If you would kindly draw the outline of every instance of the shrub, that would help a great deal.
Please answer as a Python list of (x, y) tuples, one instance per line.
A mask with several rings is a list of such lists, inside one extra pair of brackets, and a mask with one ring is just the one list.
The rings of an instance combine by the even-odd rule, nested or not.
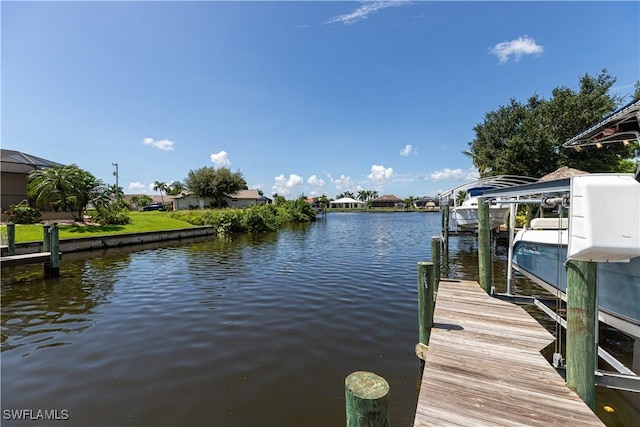
[(101, 207), (95, 210), (91, 215), (92, 221), (98, 223), (102, 225), (124, 225), (129, 223), (130, 221), (127, 209), (119, 209), (112, 206), (107, 206), (105, 207)]
[(277, 216), (276, 215), (277, 210), (271, 209), (269, 205), (259, 206), (254, 205), (244, 210), (243, 213), (244, 213), (242, 223), (244, 228), (249, 232), (255, 233), (256, 232), (264, 232), (277, 230), (279, 225)]
[(33, 208), (27, 204), (21, 202), (21, 203), (10, 206), (4, 213), (8, 216), (8, 220), (14, 223), (19, 224), (33, 224), (39, 222), (41, 219), (41, 212), (37, 209)]

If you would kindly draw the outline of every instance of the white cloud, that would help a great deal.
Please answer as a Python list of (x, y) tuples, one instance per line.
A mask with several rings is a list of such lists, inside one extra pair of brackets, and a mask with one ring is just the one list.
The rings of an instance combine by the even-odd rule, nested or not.
[(392, 167), (386, 168), (381, 165), (371, 165), (371, 174), (366, 176), (373, 181), (377, 185), (382, 185), (389, 181), (392, 177), (394, 173)]
[(412, 148), (414, 147), (410, 144), (408, 144), (400, 151), (400, 155), (403, 156), (408, 157), (411, 153), (416, 154), (417, 154), (417, 148)]
[(332, 180), (332, 181), (335, 186), (337, 190), (349, 190), (353, 188), (354, 184), (351, 178), (342, 174), (340, 178), (338, 179)]
[(465, 181), (474, 180), (479, 178), (479, 173), (475, 168), (471, 168), (465, 171), (459, 168), (455, 169), (445, 168), (443, 169), (432, 173), (430, 177), (432, 181), (450, 180), (457, 181)]
[(210, 158), (217, 168), (225, 167), (231, 165), (231, 163), (228, 158), (227, 153), (227, 152), (223, 150), (218, 153), (211, 154)]
[(512, 55), (516, 63), (523, 55), (538, 55), (544, 52), (544, 47), (537, 44), (535, 40), (525, 35), (514, 40), (499, 43), (491, 48), (490, 49), (490, 53), (491, 53), (499, 58), (500, 63), (504, 63), (508, 61)]
[(274, 194), (277, 193), (278, 195), (285, 196), (291, 195), (294, 191), (296, 187), (300, 187), (304, 182), (303, 178), (295, 174), (290, 174), (288, 179), (282, 173), (280, 175), (274, 178), (275, 182), (274, 186), (272, 188)]
[(165, 151), (169, 151), (174, 150), (174, 142), (167, 139), (158, 140), (154, 140), (153, 138), (148, 137), (143, 139), (143, 144), (145, 145), (149, 145), (158, 149)]
[(314, 174), (307, 179), (307, 183), (315, 187), (323, 187), (325, 183), (323, 179), (319, 178)]
[(399, 0), (394, 0), (392, 1), (381, 1), (367, 2), (351, 13), (341, 15), (331, 18), (323, 24), (339, 23), (348, 24), (352, 24), (358, 21), (366, 19), (371, 14), (385, 8), (405, 5), (410, 2)]
[(131, 182), (128, 187), (129, 192), (134, 193), (145, 193), (149, 186), (139, 182)]

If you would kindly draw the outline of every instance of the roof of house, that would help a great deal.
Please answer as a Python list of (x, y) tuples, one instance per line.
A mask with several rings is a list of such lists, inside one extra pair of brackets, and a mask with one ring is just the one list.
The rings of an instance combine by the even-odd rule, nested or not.
[[(235, 193), (228, 195), (228, 197), (240, 199), (247, 199), (256, 200), (261, 198), (261, 197), (257, 189), (250, 189), (248, 190), (241, 190)], [(180, 195), (170, 196), (175, 199), (183, 198), (189, 196), (193, 195), (193, 193), (189, 191), (183, 191)]]
[(393, 195), (384, 195), (372, 201), (373, 202), (404, 202), (404, 200), (397, 197)]
[(354, 204), (352, 203), (361, 204), (365, 204), (361, 201), (359, 201), (349, 197), (344, 197), (346, 198), (343, 198), (331, 201), (330, 204), (336, 204), (349, 203)]
[(14, 150), (0, 149), (0, 159), (2, 172), (7, 173), (24, 174), (28, 174), (33, 170), (51, 167), (61, 167), (66, 165)]

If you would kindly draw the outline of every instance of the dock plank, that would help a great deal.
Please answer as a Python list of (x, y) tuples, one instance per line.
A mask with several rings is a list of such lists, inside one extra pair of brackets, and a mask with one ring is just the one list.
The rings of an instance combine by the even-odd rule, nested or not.
[(40, 252), (38, 253), (34, 253), (18, 255), (6, 256), (0, 257), (0, 267), (10, 267), (14, 266), (31, 264), (47, 262), (51, 256), (51, 252)]
[(489, 296), (473, 281), (440, 281), (434, 316), (434, 327), (431, 332), (414, 423), (414, 427), (431, 426), (563, 426), (567, 425), (598, 426), (604, 425), (585, 403), (567, 387), (563, 379), (539, 352), (554, 341), (554, 337), (521, 307)]

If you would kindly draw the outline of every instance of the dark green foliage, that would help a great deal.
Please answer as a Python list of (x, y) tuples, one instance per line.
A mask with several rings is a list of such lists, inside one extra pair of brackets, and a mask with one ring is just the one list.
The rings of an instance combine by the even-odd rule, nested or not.
[(579, 152), (561, 147), (563, 143), (599, 121), (614, 110), (622, 101), (621, 97), (610, 95), (609, 91), (616, 80), (604, 70), (598, 76), (594, 77), (587, 74), (580, 79), (580, 88), (578, 92), (565, 87), (557, 87), (552, 92), (552, 97), (548, 100), (542, 99), (535, 95), (529, 98), (525, 104), (511, 98), (510, 103), (486, 114), (483, 122), (474, 127), (476, 138), (468, 144), (470, 148), (465, 154), (471, 157), (482, 177), (506, 174), (539, 177), (554, 171), (563, 165), (589, 172), (619, 172), (623, 160), (631, 157), (631, 149), (620, 144), (610, 144), (599, 150), (590, 147)]
[(214, 227), (219, 234), (228, 234), (234, 232), (248, 232), (255, 233), (276, 231), (283, 225), (289, 223), (307, 223), (316, 220), (315, 210), (304, 200), (298, 199), (291, 201), (285, 201), (282, 206), (268, 205), (255, 205), (241, 209), (228, 208), (224, 209), (192, 210), (186, 210), (171, 212), (170, 217), (183, 220), (195, 225)]
[(253, 233), (275, 231), (278, 229), (279, 225), (277, 214), (277, 210), (274, 206), (270, 205), (257, 206), (253, 206), (243, 210), (243, 227), (249, 232)]
[(108, 205), (104, 206), (100, 206), (94, 211), (92, 211), (91, 216), (93, 222), (98, 223), (102, 225), (121, 225), (128, 224), (130, 220), (127, 209), (120, 209), (113, 205)]
[(210, 198), (214, 200), (217, 207), (223, 207), (225, 197), (244, 189), (248, 188), (244, 179), (240, 172), (233, 173), (227, 168), (201, 167), (203, 168), (189, 171), (188, 175), (184, 181), (188, 189), (198, 197), (204, 199)]
[(41, 218), (41, 212), (37, 209), (31, 207), (25, 203), (20, 203), (15, 205), (11, 205), (4, 213), (8, 216), (8, 221), (12, 222), (16, 224), (33, 224), (39, 222)]

